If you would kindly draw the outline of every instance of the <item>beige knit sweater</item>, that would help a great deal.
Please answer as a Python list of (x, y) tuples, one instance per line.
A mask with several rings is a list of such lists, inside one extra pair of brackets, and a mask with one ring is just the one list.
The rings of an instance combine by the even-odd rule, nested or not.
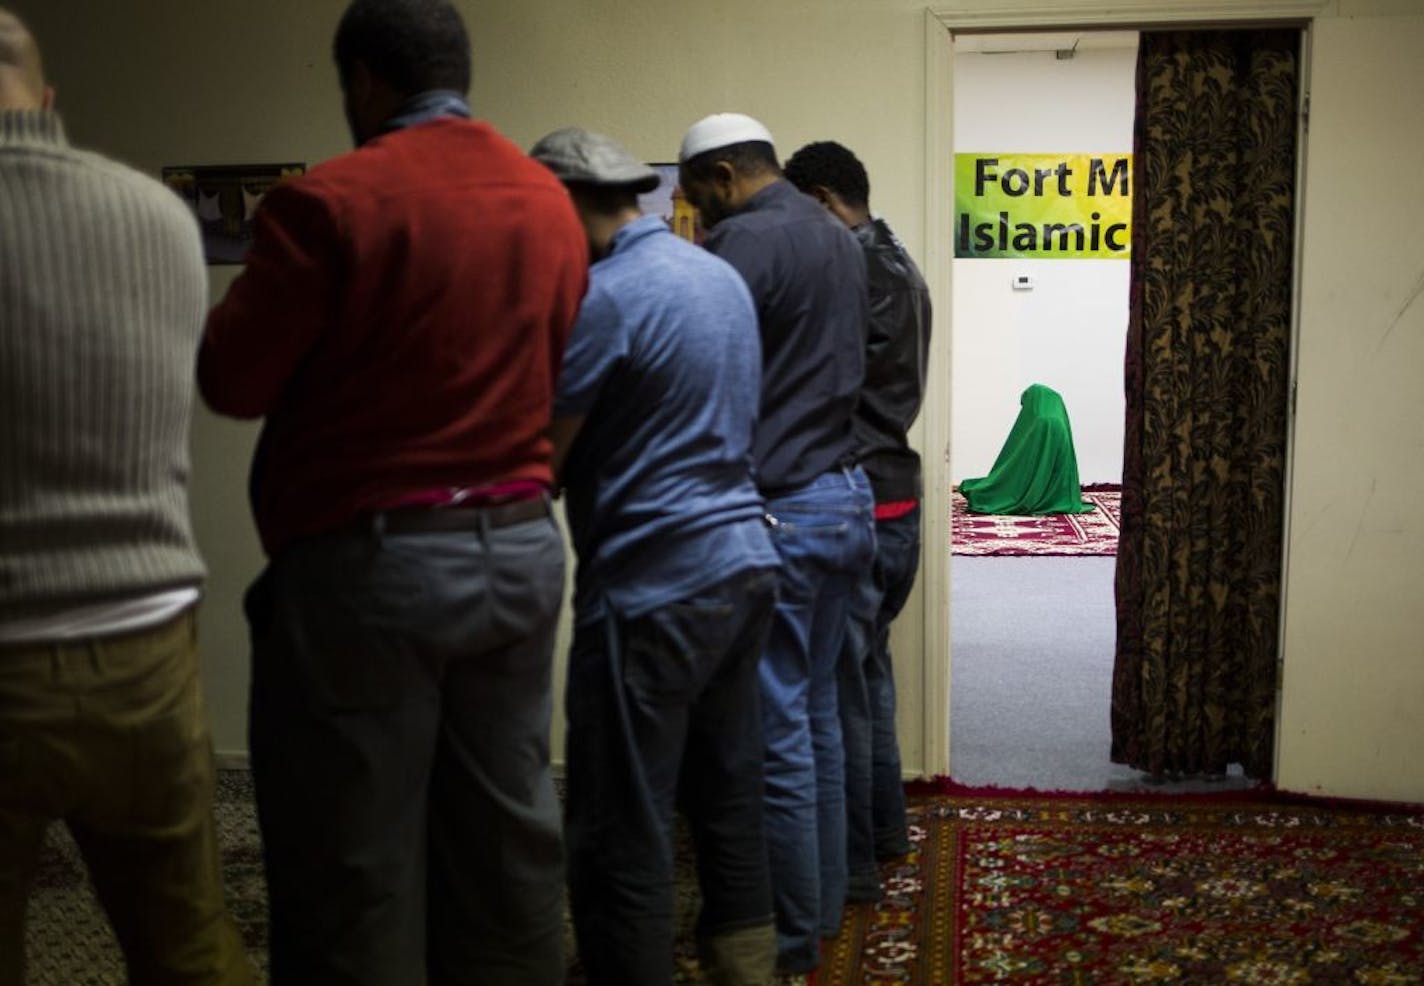
[(0, 111), (0, 621), (59, 610), (68, 605), (135, 596), (201, 582), (205, 573), (191, 533), (187, 493), (194, 356), (206, 304), (206, 275), (196, 223), (180, 200), (161, 184), (124, 166), (68, 146), (59, 117), (50, 112)]

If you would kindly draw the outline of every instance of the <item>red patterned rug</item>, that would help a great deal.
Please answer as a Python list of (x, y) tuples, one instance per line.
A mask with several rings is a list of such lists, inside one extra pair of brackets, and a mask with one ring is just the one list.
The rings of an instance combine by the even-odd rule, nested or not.
[(1254, 792), (1220, 797), (957, 796), (921, 795), (911, 800), (914, 852), (886, 869), (888, 895), (882, 903), (854, 908), (839, 938), (829, 944), (815, 986), (892, 983), (940, 986), (1008, 981), (1030, 984), (1400, 984), (1424, 982), (1424, 809), (1381, 810), (1280, 803)]
[(1114, 487), (1086, 487), (1082, 497), (1095, 506), (1094, 511), (1081, 514), (1057, 514), (1038, 516), (1011, 516), (975, 514), (967, 510), (965, 499), (956, 488), (952, 493), (952, 554), (970, 556), (1110, 556), (1116, 554), (1120, 525), (1121, 489)]
[[(944, 986), (1007, 981), (1026, 984), (1338, 984), (1392, 986), (1424, 981), (1424, 809), (1292, 804), (1256, 791), (1204, 796), (1074, 795), (971, 791), (922, 785), (910, 800), (912, 853), (883, 868), (887, 895), (879, 904), (849, 907), (839, 938), (826, 942), (815, 986)], [(127, 981), (111, 932), (90, 889), (73, 842), (53, 829), (31, 901), (28, 935), (31, 986), (117, 986)], [(250, 782), (245, 773), (223, 771), (215, 803), (229, 901), (262, 984), (266, 982), (266, 903)], [(698, 909), (693, 862), (684, 837), (679, 855), (677, 984), (702, 983), (691, 935)], [(568, 982), (583, 982), (575, 965)]]

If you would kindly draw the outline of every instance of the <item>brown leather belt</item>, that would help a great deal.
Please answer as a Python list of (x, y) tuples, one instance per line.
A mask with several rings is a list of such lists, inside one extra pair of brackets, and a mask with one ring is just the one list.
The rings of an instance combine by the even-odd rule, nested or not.
[(497, 504), (476, 506), (452, 506), (424, 509), (399, 509), (375, 515), (372, 519), (372, 526), (389, 534), (473, 531), (503, 527), (548, 516), (550, 511), (545, 498), (539, 497)]

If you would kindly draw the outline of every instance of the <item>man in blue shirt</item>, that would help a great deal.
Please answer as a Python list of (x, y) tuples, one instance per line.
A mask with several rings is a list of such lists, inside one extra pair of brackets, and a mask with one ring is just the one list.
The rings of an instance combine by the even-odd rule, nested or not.
[(575, 634), (569, 665), (566, 830), (572, 910), (581, 959), (591, 983), (624, 986), (671, 983), (673, 920), (673, 812), (679, 804), (687, 815), (698, 854), (703, 902), (697, 937), (709, 983), (745, 983), (769, 980), (775, 956), (771, 895), (762, 812), (763, 767), (757, 666), (771, 619), (778, 559), (767, 534), (763, 503), (749, 472), (761, 367), (756, 315), (746, 287), (733, 268), (673, 235), (661, 217), (640, 215), (636, 195), (657, 185), (657, 175), (608, 138), (569, 127), (542, 138), (531, 153), (566, 183), (586, 229), (594, 260), (588, 289), (566, 353), (555, 402), (555, 462), (566, 485), (568, 518), (578, 555)]
[(809, 972), (819, 965), (819, 939), (838, 931), (847, 890), (847, 840), (843, 750), (837, 703), (836, 664), (846, 625), (844, 615), (856, 573), (870, 565), (874, 549), (873, 504), (867, 478), (855, 463), (851, 416), (862, 384), (867, 325), (866, 268), (861, 249), (848, 230), (782, 177), (771, 136), (762, 124), (740, 113), (708, 116), (688, 130), (680, 151), (680, 183), (709, 230), (704, 246), (734, 266), (747, 283), (757, 308), (764, 366), (754, 455), (757, 484), (767, 500), (773, 543), (782, 561), (775, 617), (760, 669), (766, 751), (766, 816), (778, 934), (778, 968), (787, 973)]

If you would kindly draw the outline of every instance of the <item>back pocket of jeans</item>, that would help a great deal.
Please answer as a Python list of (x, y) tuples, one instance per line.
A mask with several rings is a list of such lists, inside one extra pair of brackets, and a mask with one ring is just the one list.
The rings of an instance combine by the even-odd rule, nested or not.
[(266, 644), (276, 650), (271, 659), (291, 661), (309, 695), (319, 706), (334, 710), (365, 710), (389, 708), (399, 703), (422, 658), (420, 645), (423, 593), (419, 585), (386, 585), (383, 592), (315, 593), (287, 605), (302, 609), (278, 614)]

